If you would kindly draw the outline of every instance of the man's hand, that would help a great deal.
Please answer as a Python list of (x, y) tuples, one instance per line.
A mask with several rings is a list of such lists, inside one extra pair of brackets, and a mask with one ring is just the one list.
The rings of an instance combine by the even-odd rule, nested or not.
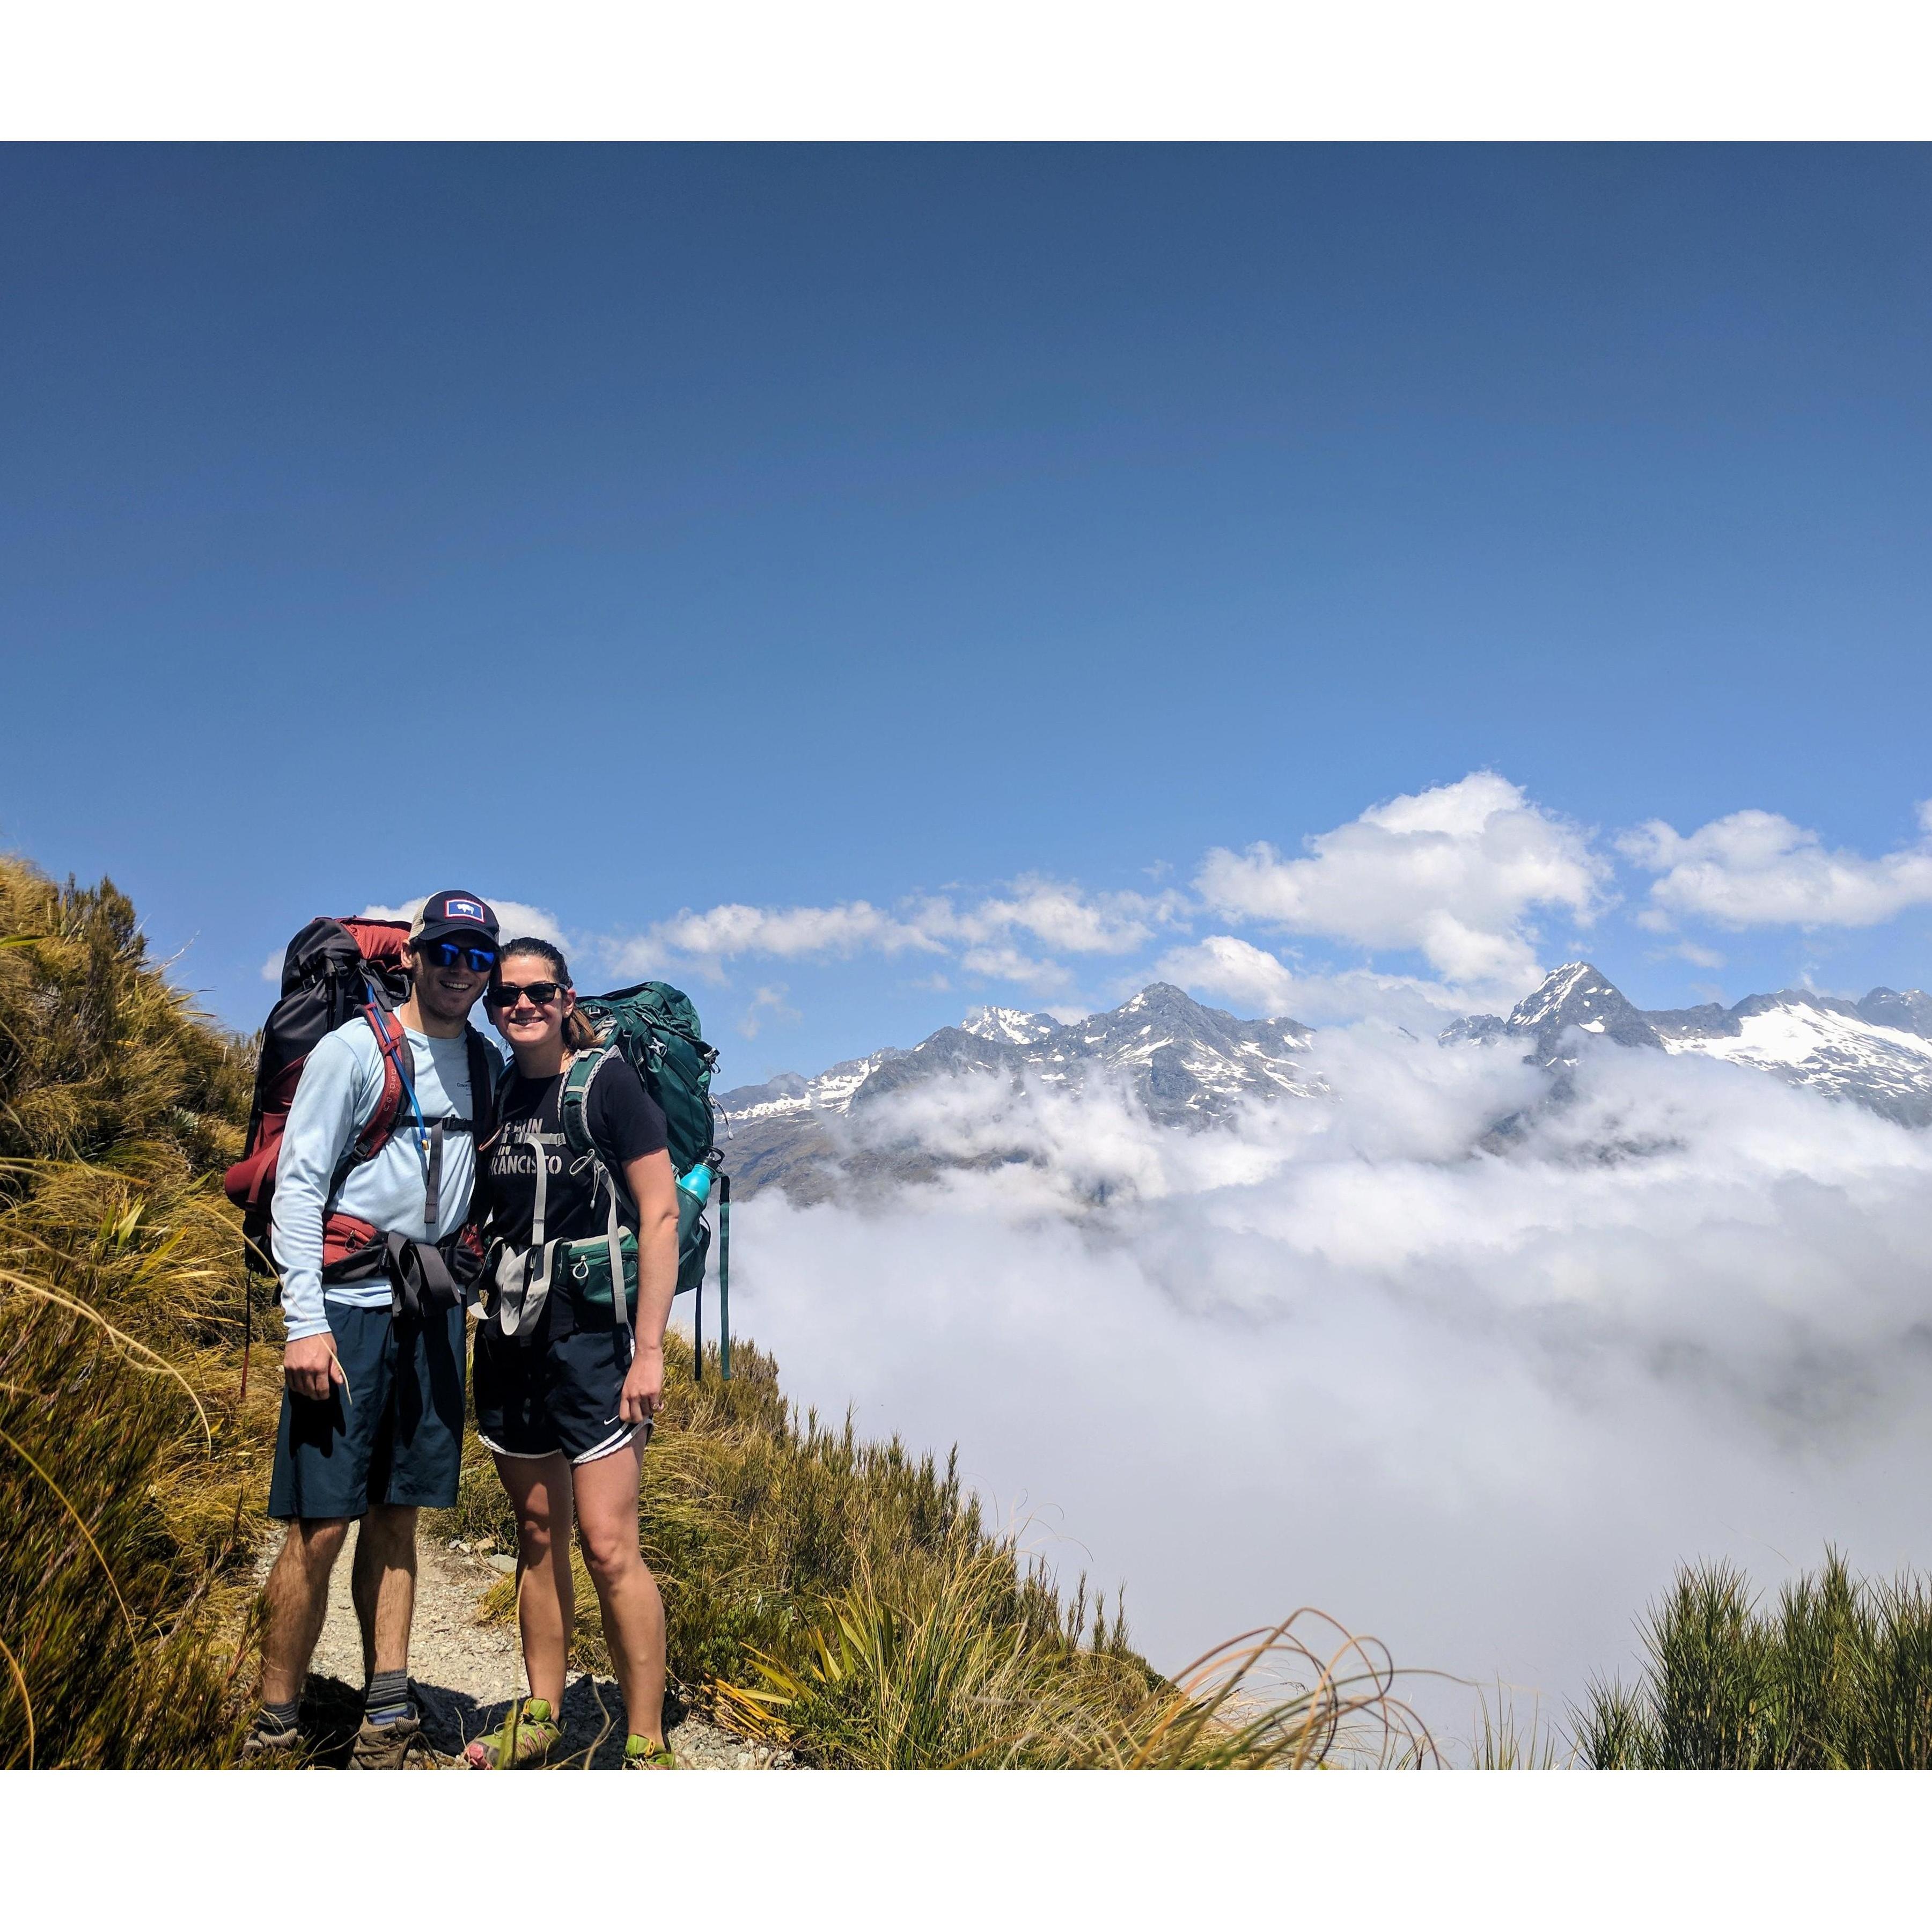
[(346, 1378), (338, 1359), (332, 1335), (320, 1334), (288, 1342), (284, 1350), (284, 1375), (292, 1394), (317, 1402), (328, 1400), (335, 1384), (346, 1386)]
[(638, 1424), (652, 1420), (662, 1406), (664, 1362), (662, 1344), (650, 1345), (639, 1344), (623, 1384), (620, 1402), (620, 1419), (626, 1423)]

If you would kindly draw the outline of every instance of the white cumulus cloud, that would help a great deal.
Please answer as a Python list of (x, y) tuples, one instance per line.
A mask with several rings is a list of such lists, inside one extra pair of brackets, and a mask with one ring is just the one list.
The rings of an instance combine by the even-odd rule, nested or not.
[(794, 960), (850, 957), (864, 951), (890, 956), (910, 952), (955, 958), (965, 970), (1044, 992), (1071, 985), (1073, 975), (1057, 961), (1015, 944), (1016, 935), (1052, 952), (1085, 955), (1130, 953), (1180, 918), (1183, 902), (1178, 893), (1089, 892), (1078, 886), (1028, 874), (1002, 891), (961, 905), (944, 895), (910, 899), (890, 910), (861, 899), (828, 906), (758, 907), (730, 902), (698, 911), (686, 909), (633, 939), (610, 942), (608, 950), (618, 970), (648, 972), (688, 966), (714, 977), (719, 962), (751, 956)]
[(802, 1016), (798, 1010), (790, 1006), (785, 999), (786, 987), (781, 984), (758, 987), (754, 992), (750, 1005), (736, 1026), (737, 1031), (747, 1040), (756, 1039), (766, 1023), (783, 1024), (798, 1021)]
[(1537, 977), (1536, 931), (1531, 916), (1538, 908), (1559, 909), (1586, 924), (1604, 904), (1609, 871), (1583, 830), (1531, 802), (1520, 788), (1495, 772), (1476, 772), (1457, 782), (1372, 807), (1354, 821), (1309, 838), (1306, 857), (1288, 858), (1264, 843), (1238, 854), (1219, 848), (1208, 853), (1196, 881), (1204, 901), (1223, 914), (1374, 948), (1420, 951), (1438, 973), (1456, 984), (1522, 988)]
[(1292, 970), (1278, 956), (1232, 935), (1217, 934), (1165, 954), (1150, 969), (1154, 977), (1175, 984), (1200, 998), (1228, 1000), (1235, 1007), (1259, 1016), (1288, 1018), (1317, 1025), (1351, 1023), (1368, 1017), (1432, 1036), (1448, 1018), (1467, 1012), (1471, 996), (1435, 981), (1358, 968), (1305, 974)]
[(1912, 906), (1932, 903), (1932, 802), (1918, 808), (1923, 835), (1918, 842), (1873, 860), (1850, 850), (1828, 849), (1819, 834), (1775, 813), (1753, 808), (1732, 813), (1683, 836), (1663, 820), (1652, 820), (1618, 839), (1618, 850), (1634, 864), (1660, 874), (1650, 888), (1651, 905), (1639, 919), (1654, 929), (1666, 929), (1678, 918), (1701, 918), (1733, 929), (1757, 926), (1865, 927), (1882, 923)]
[(1045, 994), (1060, 990), (1072, 983), (1072, 974), (1056, 962), (1030, 958), (1011, 946), (974, 947), (964, 952), (960, 962), (964, 970), (990, 979), (1018, 985), (1034, 992)]
[(826, 907), (760, 908), (736, 903), (718, 905), (703, 912), (684, 910), (652, 927), (641, 940), (631, 942), (626, 956), (654, 964), (669, 952), (695, 959), (755, 954), (788, 958), (850, 956), (863, 949), (891, 955), (910, 949), (934, 952), (942, 950), (922, 933), (862, 899)]
[(1172, 891), (1151, 896), (1131, 892), (1089, 892), (1076, 885), (1028, 874), (1015, 880), (1006, 894), (989, 896), (957, 911), (949, 898), (935, 898), (922, 901), (910, 916), (918, 928), (933, 939), (985, 944), (1016, 929), (1028, 933), (1049, 949), (1074, 953), (1117, 954), (1132, 951), (1148, 942), (1159, 928), (1173, 925), (1180, 916), (1184, 901)]
[(1153, 969), (1156, 977), (1202, 996), (1224, 998), (1266, 1016), (1292, 1016), (1294, 994), (1302, 982), (1276, 956), (1232, 935), (1216, 934), (1166, 955)]

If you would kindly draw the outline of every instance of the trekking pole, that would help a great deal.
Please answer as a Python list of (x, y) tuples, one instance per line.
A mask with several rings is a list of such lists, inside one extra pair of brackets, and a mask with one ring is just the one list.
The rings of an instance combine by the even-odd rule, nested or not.
[(730, 1182), (728, 1174), (720, 1174), (718, 1182), (720, 1193), (720, 1252), (719, 1340), (721, 1379), (728, 1382), (730, 1377), (730, 1337), (728, 1309)]
[(704, 1358), (702, 1335), (702, 1308), (703, 1280), (700, 1275), (694, 1290), (694, 1324), (693, 1346), (694, 1364), (694, 1379), (700, 1384), (704, 1379)]

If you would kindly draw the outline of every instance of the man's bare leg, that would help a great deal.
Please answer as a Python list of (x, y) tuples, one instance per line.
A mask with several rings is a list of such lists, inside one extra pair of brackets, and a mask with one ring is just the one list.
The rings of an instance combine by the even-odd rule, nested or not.
[(406, 1670), (416, 1577), (416, 1508), (375, 1504), (361, 1522), (352, 1571), (352, 1596), (362, 1636), (365, 1682), (378, 1672)]
[(329, 1579), (349, 1526), (345, 1518), (292, 1521), (264, 1590), (268, 1623), (264, 1640), (262, 1696), (265, 1704), (284, 1704), (300, 1700), (310, 1661), (325, 1621)]

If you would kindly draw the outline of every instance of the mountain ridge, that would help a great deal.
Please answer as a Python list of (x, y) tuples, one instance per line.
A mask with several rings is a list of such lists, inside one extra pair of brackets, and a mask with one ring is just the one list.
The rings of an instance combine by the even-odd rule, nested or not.
[[(718, 1095), (730, 1133), (728, 1158), (740, 1198), (776, 1184), (800, 1203), (831, 1198), (844, 1182), (926, 1178), (949, 1163), (912, 1146), (854, 1148), (840, 1124), (932, 1079), (973, 1076), (1076, 1091), (1094, 1079), (1119, 1080), (1156, 1123), (1183, 1129), (1209, 1128), (1246, 1102), (1316, 1097), (1328, 1089), (1297, 1060), (1313, 1041), (1314, 1030), (1288, 1017), (1243, 1020), (1156, 981), (1117, 1008), (1070, 1023), (1018, 1009), (982, 1005), (910, 1048), (885, 1047), (808, 1077), (788, 1072)], [(1640, 1010), (1588, 961), (1558, 967), (1506, 1016), (1478, 1013), (1452, 1022), (1438, 1036), (1443, 1047), (1521, 1046), (1524, 1058), (1557, 1074), (1559, 1097), (1588, 1037), (1628, 1049), (1727, 1059), (1918, 1128), (1932, 1124), (1932, 995), (1876, 987), (1856, 1002), (1798, 988), (1679, 1010)]]
[(1573, 1035), (1595, 1035), (1622, 1046), (1724, 1059), (1862, 1106), (1910, 1126), (1932, 1125), (1932, 998), (1921, 991), (1875, 988), (1857, 1001), (1796, 988), (1747, 996), (1728, 1008), (1714, 1002), (1693, 1008), (1646, 1011), (1636, 1008), (1592, 964), (1576, 961), (1558, 968), (1507, 1016), (1474, 1015), (1453, 1022), (1438, 1036), (1444, 1046), (1521, 1041), (1529, 1048), (1524, 1058), (1553, 1070), (1574, 1066), (1578, 1048)]
[(812, 1078), (788, 1073), (718, 1095), (732, 1136), (728, 1155), (740, 1196), (777, 1183), (800, 1201), (827, 1198), (833, 1190), (826, 1162), (852, 1169), (829, 1124), (866, 1110), (934, 1078), (976, 1074), (1074, 1090), (1099, 1078), (1121, 1081), (1153, 1120), (1180, 1128), (1208, 1126), (1250, 1097), (1308, 1097), (1322, 1090), (1318, 1082), (1300, 1077), (1294, 1056), (1313, 1039), (1312, 1030), (1288, 1018), (1246, 1021), (1196, 1002), (1178, 987), (1155, 981), (1116, 1009), (1069, 1023), (1011, 1009), (975, 1007), (962, 1025), (942, 1028), (910, 1048), (890, 1048), (836, 1065)]

